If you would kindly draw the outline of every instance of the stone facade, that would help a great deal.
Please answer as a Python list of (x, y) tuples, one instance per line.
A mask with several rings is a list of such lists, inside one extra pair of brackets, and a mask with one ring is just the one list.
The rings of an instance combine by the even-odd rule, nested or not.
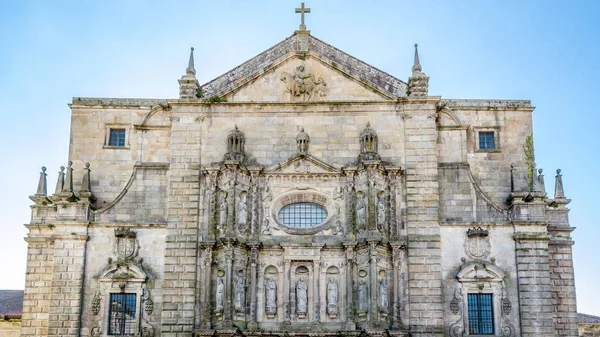
[[(542, 171), (537, 172), (533, 157), (531, 102), (527, 101), (442, 99), (428, 94), (429, 77), (422, 72), (417, 50), (410, 80), (403, 82), (336, 49), (300, 30), (274, 47), (204, 86), (196, 83), (193, 53), (180, 85), (180, 98), (167, 100), (73, 98), (69, 164), (59, 172), (55, 193), (47, 193), (46, 169), (41, 172), (27, 240), (29, 247), (22, 336), (89, 336), (126, 335), (176, 337), (183, 336), (283, 335), (462, 336), (485, 334), (500, 336), (578, 336), (568, 208), (560, 173), (556, 176), (555, 198), (547, 198)], [(479, 326), (474, 313), (484, 312), (469, 300), (477, 294), (490, 297), (487, 331)], [(123, 142), (113, 142), (113, 131), (123, 132)]]

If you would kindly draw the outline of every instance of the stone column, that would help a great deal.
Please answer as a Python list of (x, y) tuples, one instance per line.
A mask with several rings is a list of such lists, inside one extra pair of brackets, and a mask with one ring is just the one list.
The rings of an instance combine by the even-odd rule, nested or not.
[(345, 330), (350, 331), (356, 329), (356, 325), (353, 319), (354, 315), (353, 304), (353, 268), (354, 252), (355, 242), (345, 242), (344, 246), (346, 250), (346, 295), (347, 299), (345, 309), (346, 307), (346, 323)]
[(247, 243), (251, 247), (250, 264), (251, 271), (250, 290), (250, 312), (251, 320), (248, 326), (248, 330), (258, 330), (257, 319), (257, 279), (258, 257), (259, 252), (258, 248), (259, 244), (257, 243)]
[(232, 326), (233, 322), (232, 311), (232, 305), (233, 297), (232, 299), (233, 276), (233, 248), (231, 243), (226, 243), (224, 250), (224, 255), (226, 262), (226, 270), (224, 290), (224, 316), (223, 327), (228, 327)]
[(377, 246), (378, 240), (367, 240), (369, 244), (370, 265), (370, 294), (371, 292), (370, 301), (370, 312), (371, 324), (375, 323), (378, 319), (377, 311), (377, 290), (378, 286), (377, 277), (377, 256), (378, 258)]
[(400, 276), (401, 256), (403, 248), (401, 244), (397, 243), (391, 243), (393, 254), (393, 295), (392, 299), (393, 311), (393, 328), (398, 329), (402, 328), (400, 313)]
[(200, 329), (211, 329), (211, 305), (210, 307), (211, 300), (211, 284), (212, 246), (215, 242), (204, 242), (200, 244), (203, 247), (202, 256), (200, 263), (200, 282), (199, 289), (200, 287), (198, 303), (199, 301), (199, 315), (198, 319), (200, 322)]
[(320, 260), (314, 260), (313, 263), (313, 309), (313, 319), (314, 325), (317, 329), (321, 329), (320, 320), (320, 293), (319, 289), (320, 269)]
[(289, 325), (291, 321), (290, 314), (290, 289), (291, 273), (290, 275), (291, 260), (286, 259), (284, 265), (284, 287), (283, 291), (284, 301), (284, 318), (285, 324)]

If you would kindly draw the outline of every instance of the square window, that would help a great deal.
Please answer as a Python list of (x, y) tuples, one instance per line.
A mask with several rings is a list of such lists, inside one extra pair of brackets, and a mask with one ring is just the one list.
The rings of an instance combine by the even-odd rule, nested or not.
[(492, 150), (496, 148), (495, 145), (495, 136), (493, 131), (481, 131), (477, 134), (479, 134), (479, 149), (482, 150)]
[(469, 334), (476, 335), (494, 335), (493, 312), (493, 307), (492, 294), (468, 294), (468, 312)]
[(108, 335), (134, 335), (136, 331), (136, 294), (132, 293), (110, 293)]
[(125, 140), (126, 130), (124, 129), (110, 129), (109, 137), (108, 146), (120, 147), (124, 147), (125, 145)]

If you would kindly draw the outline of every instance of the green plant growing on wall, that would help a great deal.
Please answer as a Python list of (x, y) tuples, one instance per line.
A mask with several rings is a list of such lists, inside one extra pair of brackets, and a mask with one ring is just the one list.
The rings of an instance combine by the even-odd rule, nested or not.
[(213, 103), (227, 102), (227, 99), (223, 97), (216, 95), (217, 96), (213, 96), (207, 99), (206, 102)]
[(530, 191), (534, 190), (533, 189), (533, 182), (534, 172), (536, 168), (535, 165), (535, 159), (534, 150), (533, 137), (531, 133), (530, 135), (526, 137), (524, 148), (525, 156), (528, 169), (527, 174), (527, 183)]

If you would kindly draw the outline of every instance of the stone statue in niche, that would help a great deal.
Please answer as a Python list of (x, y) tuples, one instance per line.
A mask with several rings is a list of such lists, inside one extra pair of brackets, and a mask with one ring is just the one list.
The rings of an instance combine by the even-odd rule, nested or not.
[(385, 197), (383, 194), (379, 196), (377, 206), (377, 223), (380, 229), (384, 228), (385, 221), (386, 215), (385, 217), (386, 208), (385, 201)]
[(338, 313), (338, 286), (336, 281), (332, 276), (329, 280), (327, 287), (327, 312), (330, 316), (332, 318), (336, 317)]
[(266, 299), (265, 303), (266, 309), (266, 314), (272, 318), (276, 314), (277, 310), (277, 285), (274, 277), (269, 277), (269, 276), (265, 278), (265, 295)]
[(285, 71), (281, 71), (280, 80), (284, 82), (286, 87), (286, 92), (290, 93), (292, 100), (301, 99), (305, 101), (311, 100), (312, 98), (317, 96), (321, 97), (325, 96), (325, 90), (326, 84), (322, 77), (317, 77), (313, 74), (308, 72), (308, 71), (304, 65), (300, 65), (295, 68), (294, 74), (292, 74)]
[(368, 312), (368, 286), (364, 280), (361, 280), (359, 284), (358, 291), (358, 313), (363, 315)]
[(238, 205), (238, 224), (241, 225), (246, 225), (247, 221), (247, 196), (246, 192), (242, 192), (240, 195)]
[(357, 194), (356, 207), (356, 221), (359, 228), (363, 228), (366, 224), (366, 206), (364, 198), (364, 194), (362, 192), (358, 192)]
[(342, 187), (335, 187), (332, 194), (334, 200), (341, 199), (343, 198), (343, 191)]
[(303, 277), (299, 277), (301, 278), (297, 281), (296, 288), (297, 311), (297, 312), (299, 316), (303, 316), (306, 315), (308, 307), (308, 295), (307, 293), (308, 287)]
[(242, 277), (238, 277), (236, 281), (235, 288), (235, 299), (234, 303), (235, 311), (243, 313), (244, 311), (246, 294), (245, 285), (245, 279)]
[(221, 195), (220, 201), (219, 212), (219, 229), (222, 233), (227, 224), (227, 217), (228, 209), (227, 200), (227, 196), (225, 192), (224, 191)]
[(217, 312), (221, 312), (223, 311), (224, 303), (224, 282), (223, 277), (218, 277), (217, 279), (216, 294), (216, 299), (215, 297), (216, 305), (216, 310)]
[(382, 312), (387, 312), (388, 308), (388, 300), (387, 281), (385, 277), (379, 281), (378, 294), (378, 302), (379, 310)]

